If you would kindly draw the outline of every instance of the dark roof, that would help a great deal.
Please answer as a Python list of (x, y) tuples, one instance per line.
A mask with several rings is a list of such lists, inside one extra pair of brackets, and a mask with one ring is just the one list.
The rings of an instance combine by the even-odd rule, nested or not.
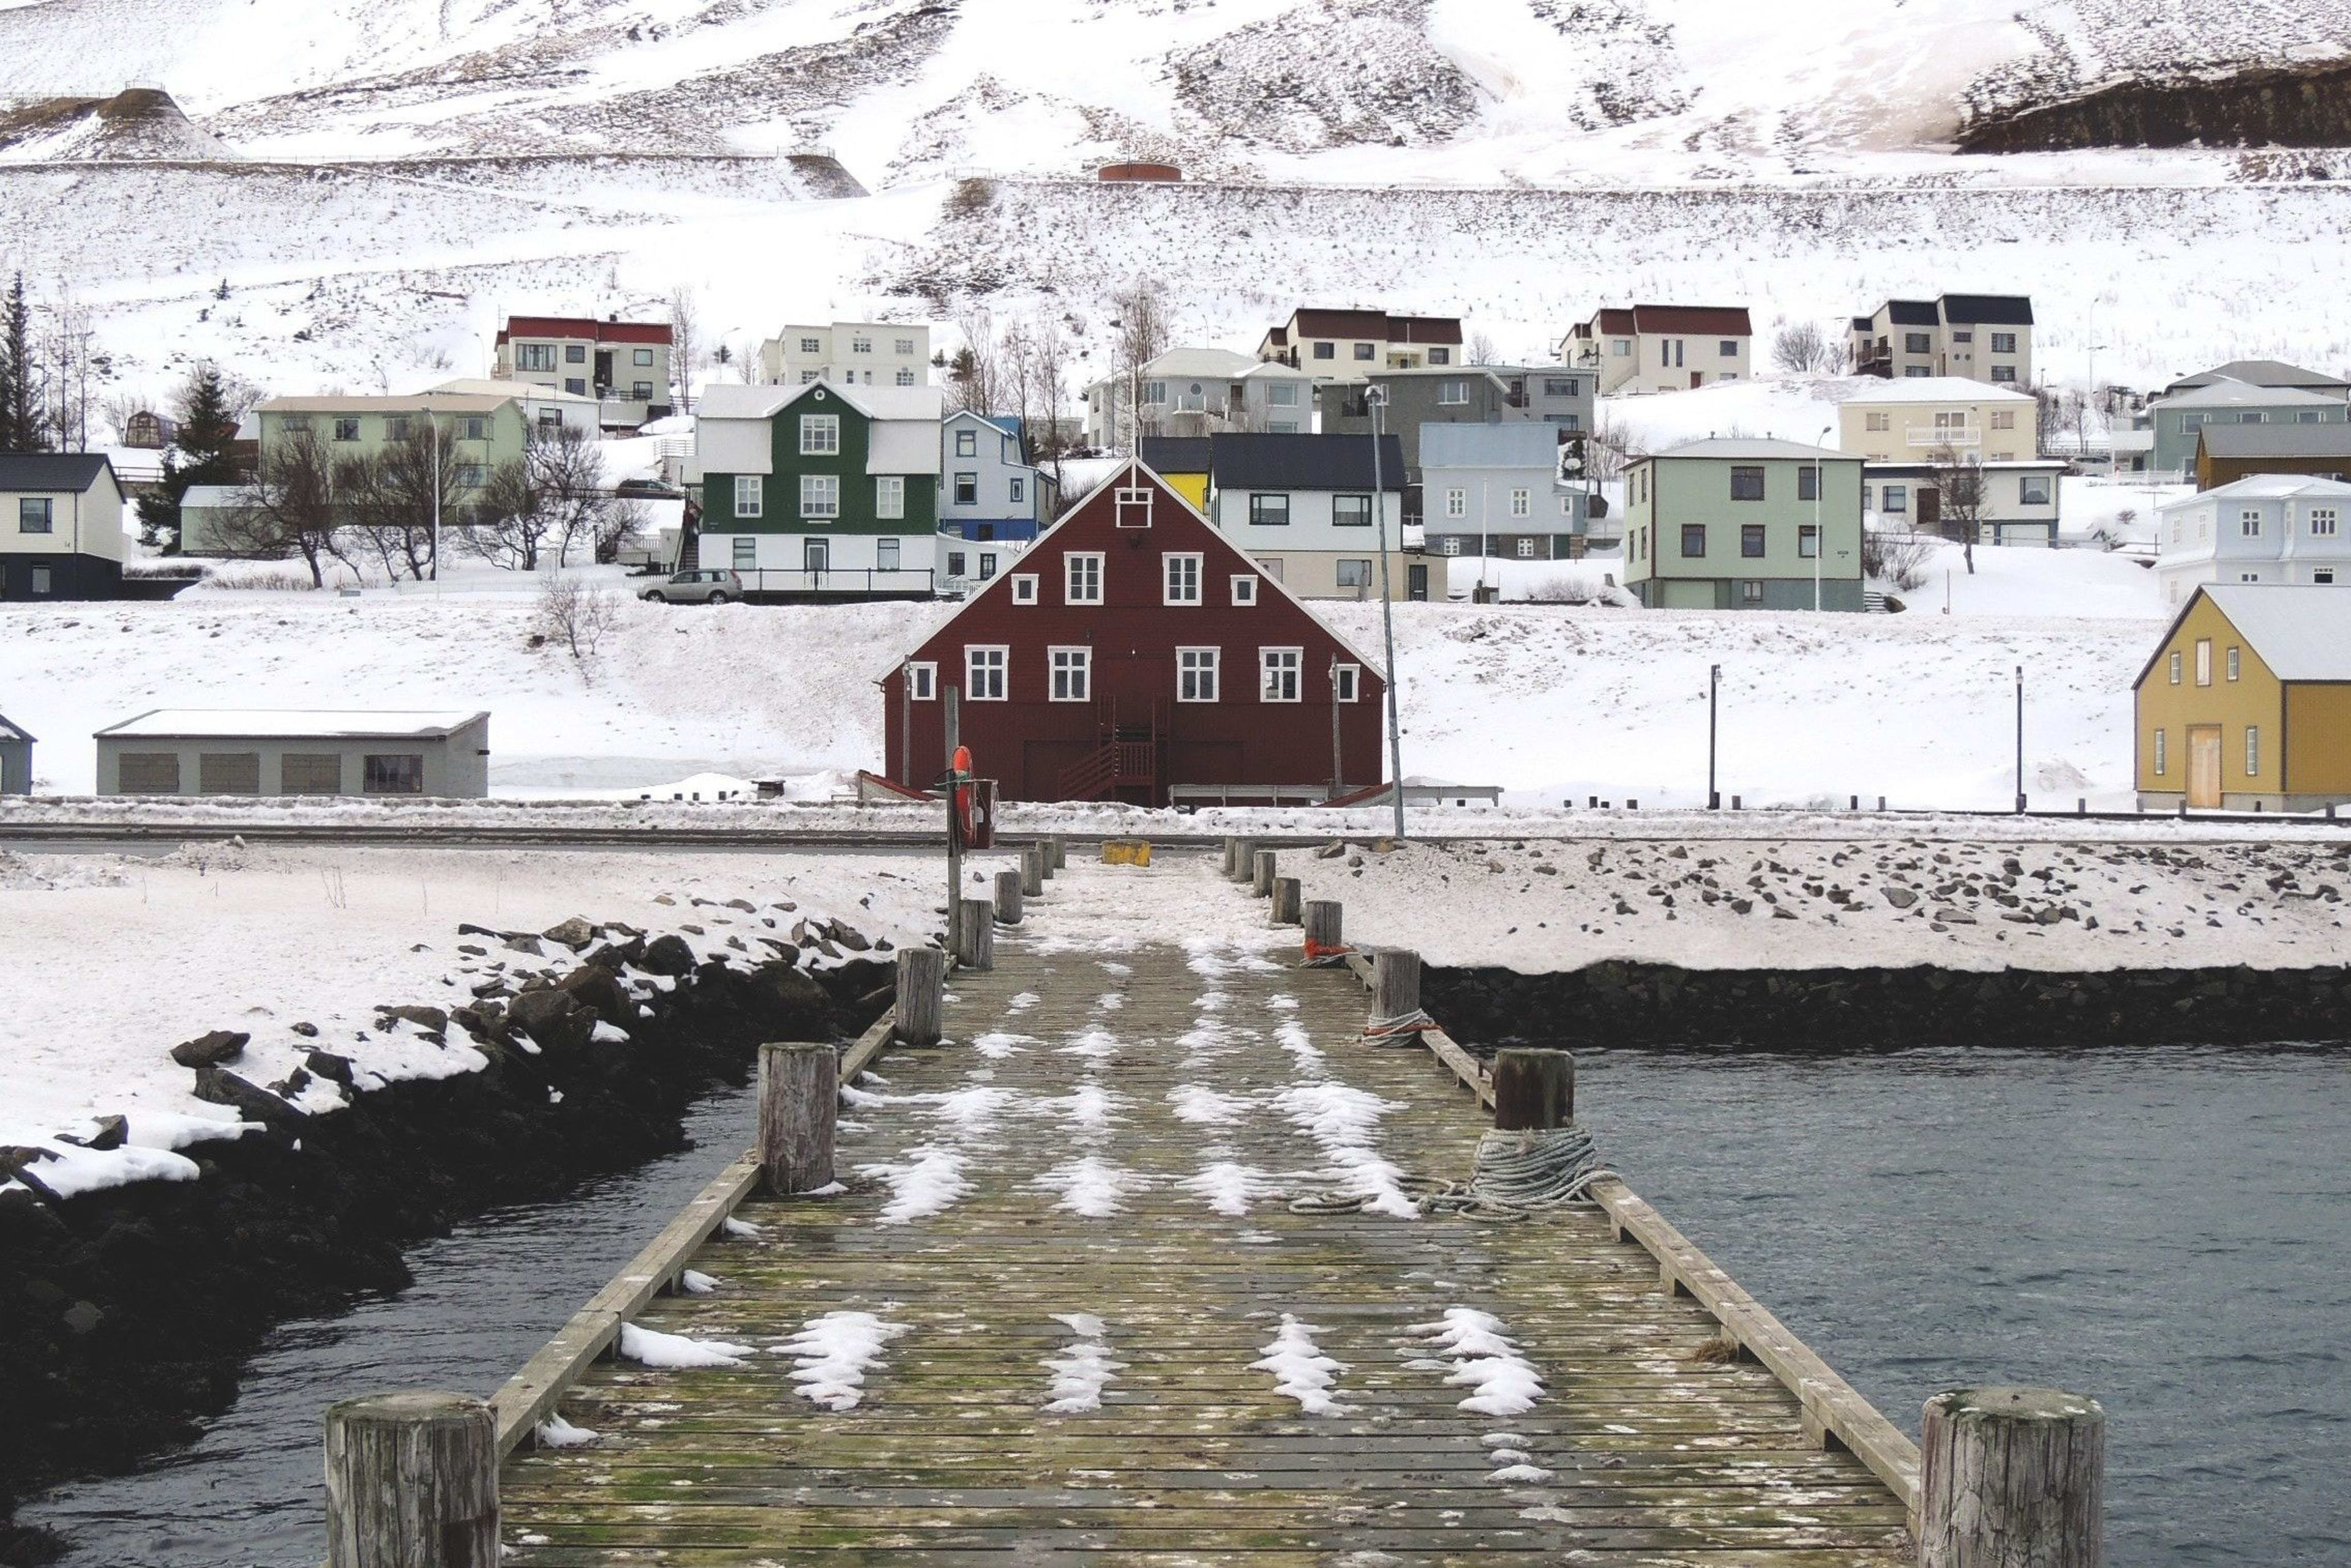
[(1883, 308), (1886, 314), (1890, 325), (1907, 326), (1920, 325), (1930, 326), (1940, 325), (1936, 301), (1888, 299)]
[(514, 316), (496, 336), (495, 342), (503, 343), (515, 337), (539, 338), (584, 339), (598, 341), (670, 344), (674, 339), (671, 326), (666, 323), (623, 322), (586, 318)]
[(2199, 427), (2202, 449), (2215, 458), (2351, 458), (2351, 423), (2293, 423), (2266, 422), (2259, 423), (2205, 423)]
[(1875, 323), (1873, 317), (1855, 317), (1850, 319), (1851, 329), (1865, 333), (1874, 329)]
[[(1246, 434), (1232, 433), (1211, 435), (1210, 472), (1218, 488), (1321, 491), (1369, 491), (1372, 487), (1372, 443), (1364, 435)], [(1405, 469), (1399, 437), (1392, 434), (1380, 436), (1380, 476), (1382, 491), (1402, 491)]]
[(1943, 321), (1954, 324), (2011, 325), (2032, 326), (2033, 319), (2029, 297), (1991, 295), (1946, 294), (1940, 299)]
[(1397, 316), (1380, 310), (1301, 308), (1294, 311), (1290, 325), (1298, 337), (1343, 338), (1425, 344), (1458, 344), (1463, 340), (1458, 319)]
[(1638, 332), (1685, 332), (1702, 335), (1752, 336), (1749, 313), (1745, 308), (1682, 307), (1636, 304), (1632, 309)]
[(7, 719), (5, 715), (0, 715), (0, 739), (21, 741), (29, 744), (35, 742), (36, 737)]
[(2233, 380), (2265, 388), (2339, 391), (2351, 387), (2344, 379), (2273, 360), (2241, 360), (2177, 380), (2165, 388), (2166, 394), (2199, 388), (2222, 380)]
[(50, 491), (78, 491), (89, 488), (101, 470), (112, 480), (110, 462), (104, 454), (73, 453), (35, 453), (31, 454), (0, 454), (0, 492)]
[(1209, 472), (1211, 437), (1145, 437), (1142, 439), (1139, 455), (1144, 465), (1159, 474), (1202, 474)]

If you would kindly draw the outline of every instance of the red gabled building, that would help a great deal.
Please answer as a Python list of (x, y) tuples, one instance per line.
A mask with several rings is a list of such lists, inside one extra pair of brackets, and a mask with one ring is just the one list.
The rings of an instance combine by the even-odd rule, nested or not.
[(1286, 787), (1353, 789), (1382, 783), (1384, 679), (1377, 668), (1264, 572), (1149, 467), (1133, 460), (1061, 517), (883, 680), (889, 777), (925, 788), (946, 771), (944, 690), (959, 691), (960, 732), (979, 776), (997, 779), (1002, 800), (1111, 800), (1165, 806), (1175, 786)]

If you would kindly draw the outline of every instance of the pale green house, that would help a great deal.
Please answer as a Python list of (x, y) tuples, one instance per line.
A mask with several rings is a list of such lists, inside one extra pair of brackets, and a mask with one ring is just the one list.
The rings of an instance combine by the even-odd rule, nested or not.
[(1865, 608), (1861, 556), (1863, 460), (1857, 455), (1774, 439), (1727, 438), (1691, 442), (1633, 462), (1625, 476), (1625, 575), (1627, 587), (1649, 608), (1813, 610), (1859, 612)]

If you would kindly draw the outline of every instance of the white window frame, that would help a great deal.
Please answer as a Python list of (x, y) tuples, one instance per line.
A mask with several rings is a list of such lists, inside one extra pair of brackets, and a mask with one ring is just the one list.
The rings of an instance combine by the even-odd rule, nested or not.
[[(1368, 591), (1374, 586), (1374, 558), (1356, 558), (1342, 557), (1333, 561), (1335, 588)], [(1351, 568), (1359, 569), (1360, 581), (1348, 581)]]
[(2260, 730), (2258, 726), (2247, 726), (2245, 732), (2244, 773), (2249, 779), (2258, 778), (2260, 771)]
[(838, 475), (802, 474), (800, 478), (799, 516), (804, 520), (836, 520), (841, 515), (841, 480)]
[(2308, 531), (2313, 537), (2335, 537), (2338, 529), (2338, 511), (2335, 507), (2312, 507), (2307, 515)]
[(1531, 515), (1531, 490), (1525, 487), (1514, 487), (1510, 493), (1510, 516), (1516, 517), (1526, 517)]
[(1259, 702), (1291, 705), (1302, 703), (1302, 646), (1259, 647)]
[(1233, 574), (1230, 580), (1230, 603), (1236, 607), (1251, 607), (1258, 603), (1258, 577), (1254, 574)]
[(1221, 649), (1217, 647), (1178, 647), (1176, 701), (1192, 704), (1213, 704), (1221, 701)]
[(733, 516), (739, 518), (762, 517), (764, 510), (764, 476), (737, 476), (734, 480)]
[(911, 701), (924, 702), (935, 700), (937, 695), (936, 664), (935, 661), (910, 662), (907, 667), (908, 694)]
[(1057, 703), (1088, 703), (1092, 701), (1091, 682), (1092, 647), (1087, 645), (1064, 645), (1048, 647), (1049, 700)]
[(1332, 698), (1333, 703), (1353, 704), (1360, 700), (1362, 689), (1362, 665), (1350, 662), (1337, 662), (1332, 665)]
[[(1073, 552), (1065, 554), (1063, 578), (1065, 605), (1100, 605), (1103, 604), (1104, 556), (1102, 552)], [(1081, 582), (1081, 566), (1091, 564), (1091, 584)], [(1081, 592), (1081, 588), (1089, 588), (1091, 592)]]
[(1040, 577), (1035, 573), (1013, 573), (1009, 577), (1011, 601), (1017, 605), (1033, 605), (1039, 602)]
[(1521, 538), (1517, 542), (1517, 554), (1520, 559), (1533, 559), (1535, 555), (1535, 540), (1529, 538)]
[(1163, 555), (1163, 603), (1171, 606), (1201, 606), (1204, 602), (1203, 580), (1206, 558), (1197, 552), (1171, 552)]
[(2164, 777), (2168, 771), (2168, 757), (2167, 730), (2158, 727), (2153, 732), (2152, 758), (2152, 773), (2158, 777)]
[(730, 542), (730, 569), (738, 571), (747, 569), (758, 570), (758, 536), (735, 536)]
[(893, 520), (903, 519), (905, 516), (905, 486), (904, 476), (876, 476), (874, 481), (874, 504), (876, 519)]
[(956, 445), (955, 455), (958, 457), (977, 457), (977, 432), (965, 427), (955, 432)]
[(840, 415), (829, 413), (804, 413), (800, 416), (799, 453), (802, 455), (838, 455), (841, 450)]
[(1449, 519), (1466, 518), (1466, 488), (1447, 488), (1446, 495), (1446, 517)]
[(2240, 514), (2241, 537), (2253, 538), (2261, 537), (2262, 517), (2262, 510), (2257, 507), (2242, 507)]
[(971, 644), (965, 647), (966, 684), (963, 701), (1008, 701), (1008, 646), (1001, 644)]
[(1120, 487), (1114, 494), (1114, 528), (1146, 528), (1152, 526), (1153, 490), (1148, 486)]

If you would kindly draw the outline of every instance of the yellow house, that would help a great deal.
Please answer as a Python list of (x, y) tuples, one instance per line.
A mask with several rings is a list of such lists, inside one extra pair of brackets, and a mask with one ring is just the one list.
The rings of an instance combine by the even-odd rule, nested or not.
[(1206, 516), (1209, 510), (1208, 498), (1211, 443), (1208, 437), (1144, 437), (1139, 457), (1172, 488)]
[(2315, 585), (2210, 584), (2199, 587), (2174, 621), (2135, 685), (2136, 780), (2140, 802), (2148, 807), (2304, 811), (2351, 801), (2351, 588)]

